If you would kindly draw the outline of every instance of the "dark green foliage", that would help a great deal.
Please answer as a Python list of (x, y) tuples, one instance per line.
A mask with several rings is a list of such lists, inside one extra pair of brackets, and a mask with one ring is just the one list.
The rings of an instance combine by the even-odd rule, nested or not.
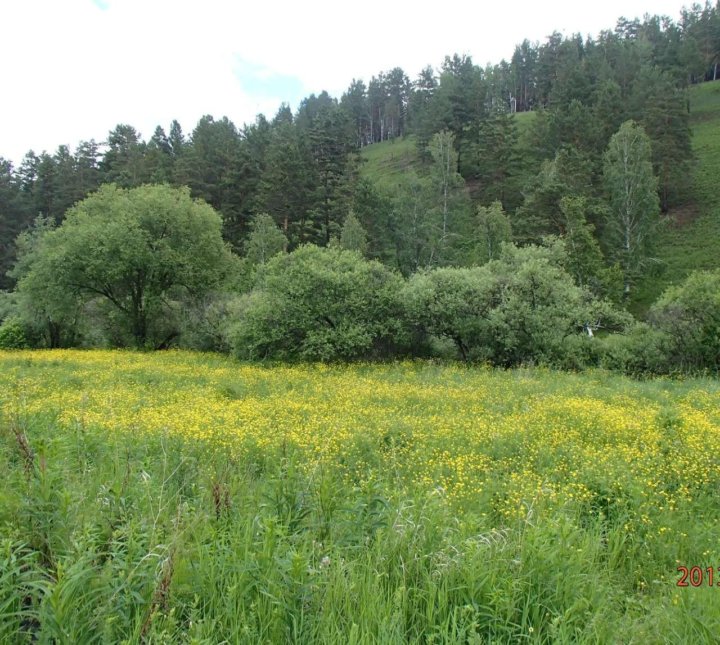
[(242, 358), (296, 360), (344, 360), (388, 355), (402, 332), (399, 301), (401, 278), (377, 262), (364, 260), (358, 253), (336, 248), (322, 248), (306, 244), (289, 254), (276, 256), (265, 266), (256, 290), (239, 300), (231, 328), (233, 353)]
[(519, 206), (520, 188), (519, 184), (522, 168), (522, 162), (518, 145), (518, 135), (513, 117), (503, 108), (495, 111), (474, 128), (476, 139), (468, 142), (463, 160), (464, 165), (460, 170), (464, 177), (473, 179), (473, 195), (481, 203), (485, 204), (499, 200), (507, 211)]
[(273, 128), (265, 155), (266, 168), (259, 181), (256, 197), (256, 201), (259, 209), (270, 214), (294, 246), (308, 240), (311, 235), (311, 217), (316, 199), (315, 190), (318, 181), (307, 136), (291, 124), (282, 123)]
[(622, 289), (622, 273), (619, 266), (608, 267), (598, 242), (594, 234), (594, 226), (588, 222), (589, 206), (586, 197), (572, 197), (566, 196), (561, 199), (559, 206), (563, 219), (564, 239), (568, 257), (565, 267), (574, 278), (578, 285), (586, 287), (599, 297), (605, 297), (615, 302), (620, 302)]
[(175, 181), (179, 184), (189, 186), (194, 196), (202, 199), (222, 214), (224, 237), (236, 248), (240, 246), (242, 238), (247, 229), (247, 223), (242, 206), (243, 195), (237, 191), (236, 186), (241, 176), (244, 157), (244, 153), (236, 127), (227, 117), (217, 121), (209, 115), (202, 118), (191, 135), (191, 144), (187, 146), (175, 166)]
[(524, 203), (516, 212), (513, 222), (513, 231), (518, 242), (539, 242), (545, 234), (564, 235), (566, 231), (566, 219), (560, 207), (561, 201), (567, 197), (585, 198), (589, 213), (595, 220), (600, 218), (601, 207), (596, 200), (590, 198), (593, 194), (592, 179), (593, 175), (592, 162), (588, 156), (573, 146), (564, 146), (555, 154), (554, 159), (544, 161), (539, 172), (526, 186)]
[(687, 198), (687, 186), (689, 182), (692, 154), (689, 123), (688, 99), (685, 92), (677, 88), (667, 74), (657, 69), (643, 69), (635, 85), (633, 101), (635, 119), (643, 126), (651, 141), (653, 170), (658, 178), (658, 185), (661, 207), (664, 212), (671, 206), (681, 203)]
[(104, 181), (114, 183), (123, 188), (137, 187), (149, 180), (144, 163), (145, 144), (142, 140), (140, 134), (131, 125), (121, 124), (109, 133), (108, 140), (108, 149), (103, 158), (101, 166)]

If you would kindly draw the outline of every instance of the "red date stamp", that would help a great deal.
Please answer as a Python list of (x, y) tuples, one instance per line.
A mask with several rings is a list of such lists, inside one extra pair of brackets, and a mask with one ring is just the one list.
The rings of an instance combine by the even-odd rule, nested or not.
[(720, 567), (706, 567), (694, 566), (690, 567), (680, 566), (676, 568), (681, 578), (675, 583), (679, 587), (687, 587), (716, 586), (720, 587)]

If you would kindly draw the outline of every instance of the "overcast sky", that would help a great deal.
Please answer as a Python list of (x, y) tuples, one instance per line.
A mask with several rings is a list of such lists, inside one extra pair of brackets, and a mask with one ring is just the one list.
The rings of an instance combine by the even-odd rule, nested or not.
[(167, 130), (172, 119), (178, 119), (188, 134), (202, 115), (227, 116), (239, 126), (253, 120), (260, 111), (272, 117), (283, 100), (295, 110), (302, 97), (325, 90), (338, 97), (354, 78), (368, 79), (379, 72), (400, 65), (412, 80), (426, 64), (438, 68), (446, 54), (467, 53), (480, 65), (511, 57), (515, 45), (525, 38), (542, 41), (551, 32), (594, 34), (614, 26), (618, 17), (642, 17), (646, 12), (678, 18), (682, 4), (675, 0), (613, 0), (574, 2), (525, 0), (486, 2), (448, 0), (430, 3), (371, 0), (353, 3), (336, 0), (271, 0), (246, 2), (219, 0), (0, 0), (0, 89), (0, 155), (18, 164), (27, 150), (52, 152), (62, 143), (74, 148), (81, 139), (103, 140), (117, 123), (130, 123), (147, 139), (159, 123)]

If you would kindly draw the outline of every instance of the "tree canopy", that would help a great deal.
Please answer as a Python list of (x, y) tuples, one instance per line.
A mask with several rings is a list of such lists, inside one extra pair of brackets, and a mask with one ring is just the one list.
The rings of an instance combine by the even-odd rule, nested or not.
[(149, 185), (127, 190), (111, 184), (104, 186), (71, 209), (60, 227), (42, 232), (18, 266), (19, 294), (31, 300), (48, 292), (54, 293), (58, 308), (94, 302), (109, 309), (136, 346), (143, 347), (150, 342), (161, 344), (167, 340), (158, 334), (172, 334), (176, 331), (167, 324), (175, 303), (184, 299), (196, 297), (218, 284), (229, 270), (231, 255), (221, 235), (221, 218), (207, 203), (193, 200), (188, 189), (179, 189), (164, 185)]

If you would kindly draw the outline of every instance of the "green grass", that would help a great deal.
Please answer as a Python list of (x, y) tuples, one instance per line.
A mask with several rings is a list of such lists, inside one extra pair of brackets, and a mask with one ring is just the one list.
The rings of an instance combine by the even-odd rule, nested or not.
[(361, 170), (362, 175), (372, 181), (378, 186), (391, 191), (401, 182), (405, 174), (412, 170), (421, 171), (422, 167), (415, 136), (409, 136), (366, 146), (361, 152), (362, 165)]
[[(0, 642), (13, 643), (713, 643), (720, 631), (717, 588), (677, 588), (677, 564), (720, 567), (717, 518), (720, 514), (720, 384), (712, 380), (635, 382), (602, 372), (574, 375), (538, 370), (494, 371), (425, 363), (377, 366), (266, 368), (239, 365), (224, 357), (177, 352), (148, 355), (125, 352), (0, 352)], [(196, 437), (170, 414), (157, 428), (147, 427), (155, 406), (171, 403), (179, 417), (195, 404), (201, 421), (214, 427), (214, 439)], [(323, 461), (318, 456), (340, 431), (346, 434), (336, 458)], [(235, 451), (228, 440), (235, 432), (256, 434), (245, 450)], [(238, 427), (218, 425), (222, 410), (236, 405)], [(296, 444), (310, 433), (320, 433), (313, 448)], [(434, 463), (427, 479), (417, 468)]]

